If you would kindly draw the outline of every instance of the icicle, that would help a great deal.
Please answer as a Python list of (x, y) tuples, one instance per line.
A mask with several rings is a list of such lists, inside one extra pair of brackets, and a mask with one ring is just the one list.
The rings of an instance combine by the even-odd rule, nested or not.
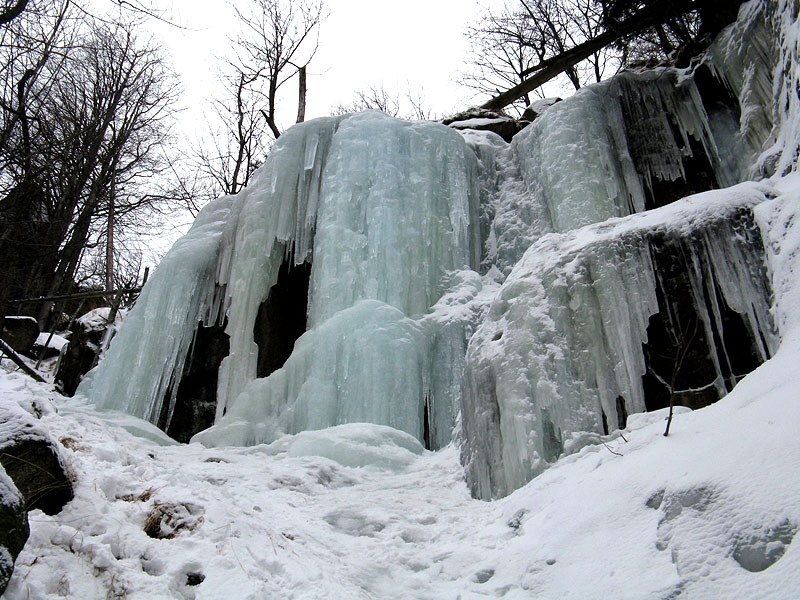
[[(775, 106), (773, 74), (783, 72), (784, 66), (788, 66), (785, 55), (777, 65), (776, 28), (772, 22), (775, 17), (776, 2), (769, 0), (748, 3), (743, 5), (739, 19), (720, 35), (710, 48), (704, 62), (721, 81), (725, 83), (738, 99), (740, 107), (740, 121), (737, 136), (742, 142), (742, 149), (747, 155), (741, 162), (747, 167), (754, 165), (759, 154), (774, 144), (775, 117), (771, 108)], [(753, 171), (741, 174), (741, 179), (763, 175), (758, 171), (764, 168), (764, 156)], [(783, 29), (782, 36), (792, 30)], [(784, 8), (781, 13), (792, 13)]]

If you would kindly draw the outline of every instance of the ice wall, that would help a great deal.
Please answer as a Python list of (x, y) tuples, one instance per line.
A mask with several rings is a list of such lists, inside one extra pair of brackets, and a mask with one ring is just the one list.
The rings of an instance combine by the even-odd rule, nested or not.
[[(796, 2), (752, 2), (743, 6), (739, 21), (722, 35), (702, 61), (689, 70), (659, 69), (627, 74), (585, 89), (555, 105), (515, 138), (506, 154), (498, 150), (497, 164), (516, 165), (518, 180), (502, 182), (493, 198), (489, 251), (509, 274), (467, 352), (462, 401), (462, 455), (473, 494), (484, 499), (504, 495), (523, 485), (561, 455), (568, 454), (624, 420), (620, 406), (628, 413), (646, 410), (642, 378), (647, 369), (644, 351), (650, 317), (662, 311), (669, 322), (677, 321), (678, 305), (689, 305), (697, 317), (714, 373), (708, 385), (721, 397), (736, 382), (724, 344), (726, 309), (740, 316), (747, 344), (762, 362), (777, 348), (777, 337), (769, 316), (770, 295), (759, 244), (735, 228), (736, 217), (771, 194), (768, 188), (740, 188), (693, 196), (663, 209), (634, 214), (673, 199), (658, 199), (669, 183), (693, 179), (687, 167), (706, 169), (699, 190), (729, 186), (763, 174), (782, 173), (797, 161), (797, 136), (780, 134), (797, 126), (797, 17)], [(660, 306), (657, 291), (663, 282), (653, 263), (657, 243), (671, 247), (691, 283), (684, 297), (667, 299), (672, 306)], [(503, 241), (520, 230), (533, 242), (521, 258)]]
[[(457, 275), (465, 269), (477, 269), (481, 250), (478, 222), (479, 195), (475, 156), (458, 133), (437, 123), (400, 121), (374, 111), (349, 116), (316, 120), (292, 128), (281, 137), (249, 187), (237, 196), (221, 199), (204, 209), (189, 233), (167, 254), (101, 365), (79, 390), (103, 408), (118, 409), (156, 422), (164, 410), (171, 411), (172, 392), (188, 351), (198, 321), (221, 323), (227, 316), (226, 332), (230, 337), (230, 355), (221, 363), (215, 426), (198, 438), (205, 443), (248, 444), (272, 441), (277, 435), (359, 421), (390, 425), (424, 439), (426, 415), (431, 445), (447, 444), (455, 421), (455, 402), (466, 343), (477, 316), (470, 309), (463, 313), (464, 319), (438, 318), (434, 306), (444, 295), (468, 307), (482, 286), (481, 279)], [(258, 347), (253, 331), (259, 308), (277, 279), (282, 262), (312, 263), (307, 330), (283, 367), (265, 379), (256, 378)]]
[[(761, 360), (775, 348), (767, 311), (769, 300), (757, 252), (728, 219), (762, 200), (770, 189), (754, 186), (681, 200), (675, 208), (646, 211), (685, 195), (792, 168), (797, 159), (797, 12), (789, 0), (744, 4), (742, 20), (724, 34), (702, 61), (686, 71), (663, 68), (626, 73), (552, 105), (509, 144), (490, 132), (458, 132), (435, 123), (403, 122), (375, 112), (322, 119), (294, 126), (281, 137), (246, 191), (211, 203), (163, 261), (100, 367), (79, 389), (100, 407), (119, 409), (155, 422), (172, 414), (176, 386), (198, 322), (225, 324), (231, 351), (220, 367), (215, 426), (195, 437), (207, 445), (268, 443), (280, 435), (361, 420), (400, 428), (435, 449), (448, 443), (461, 410), (464, 457), (473, 491), (483, 498), (507, 493), (569, 451), (646, 405), (641, 380), (647, 362), (642, 349), (651, 315), (671, 312), (658, 298), (662, 278), (653, 265), (659, 239), (681, 254), (691, 285), (683, 301), (693, 305), (714, 358), (728, 308), (740, 316)], [(253, 334), (257, 316), (286, 263), (311, 263), (307, 328), (284, 365), (267, 377), (257, 377), (259, 345)], [(731, 385), (725, 356), (715, 359), (713, 387), (722, 395)]]
[[(653, 269), (652, 250), (655, 241), (667, 238), (681, 246), (693, 293), (691, 298), (669, 300), (691, 302), (705, 329), (709, 355), (717, 355), (712, 340), (724, 328), (721, 310), (706, 290), (719, 290), (727, 306), (744, 316), (751, 339), (765, 360), (778, 346), (769, 313), (769, 288), (763, 268), (762, 251), (734, 230), (735, 214), (764, 200), (766, 189), (747, 185), (691, 198), (654, 211), (565, 233), (545, 236), (527, 251), (497, 295), (483, 324), (471, 340), (467, 356), (462, 408), (463, 456), (473, 494), (483, 498), (503, 496), (530, 480), (563, 454), (572, 452), (603, 431), (603, 416), (610, 423), (617, 423), (620, 397), (629, 413), (645, 411), (642, 377), (646, 370), (642, 346), (647, 340), (648, 319), (660, 309), (656, 295), (658, 273)], [(730, 387), (718, 363), (714, 383), (723, 395)]]
[(574, 96), (550, 106), (543, 115), (514, 137), (510, 145), (488, 132), (473, 132), (465, 136), (479, 158), (486, 195), (483, 205), (488, 224), (484, 265), (492, 265), (507, 274), (529, 246), (547, 233), (568, 231), (590, 224), (643, 211), (652, 205), (658, 183), (690, 180), (696, 174), (688, 172), (687, 165), (694, 158), (705, 162), (712, 179), (691, 192), (732, 185), (749, 178), (749, 163), (732, 160), (748, 134), (739, 130), (729, 109), (713, 102), (708, 109), (693, 77), (676, 69), (662, 68), (623, 73), (608, 81), (579, 90)]
[[(455, 419), (453, 393), (448, 382), (460, 380), (460, 362), (432, 359), (433, 346), (445, 338), (465, 350), (467, 337), (462, 323), (422, 324), (421, 320), (448, 289), (449, 273), (478, 266), (480, 251), (475, 159), (457, 132), (433, 123), (412, 123), (391, 119), (380, 113), (367, 113), (343, 120), (333, 136), (323, 168), (314, 183), (317, 188), (309, 309), (309, 331), (297, 341), (294, 352), (282, 369), (263, 380), (255, 378), (255, 350), (251, 323), (269, 288), (237, 283), (231, 290), (231, 321), (232, 351), (222, 368), (227, 388), (219, 394), (217, 424), (196, 438), (206, 444), (236, 443), (246, 444), (270, 441), (279, 433), (292, 433), (359, 420), (392, 426), (423, 439), (426, 401), (451, 407), (434, 420), (440, 433), (436, 446), (447, 444)], [(246, 228), (245, 257), (263, 247), (271, 213), (255, 207), (246, 209)], [(243, 282), (259, 278), (260, 267), (234, 257), (234, 271), (247, 269), (239, 278)]]

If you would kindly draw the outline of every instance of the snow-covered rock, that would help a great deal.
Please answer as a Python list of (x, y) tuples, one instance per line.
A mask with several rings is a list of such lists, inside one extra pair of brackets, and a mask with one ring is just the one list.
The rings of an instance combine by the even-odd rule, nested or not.
[(42, 412), (52, 410), (47, 401), (32, 401), (26, 398), (26, 402), (21, 405), (12, 400), (0, 403), (0, 463), (24, 499), (26, 510), (39, 509), (48, 514), (56, 514), (72, 499), (73, 494), (71, 478), (67, 471), (59, 448), (50, 435), (48, 429), (42, 426), (37, 417), (41, 417)]
[(0, 464), (0, 596), (3, 593), (13, 572), (14, 563), (29, 536), (29, 526), (27, 512), (23, 498)]

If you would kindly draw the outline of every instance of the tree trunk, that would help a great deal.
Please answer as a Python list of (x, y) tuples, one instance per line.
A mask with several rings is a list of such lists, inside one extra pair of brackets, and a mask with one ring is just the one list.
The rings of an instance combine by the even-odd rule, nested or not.
[(115, 185), (112, 181), (109, 199), (106, 238), (105, 271), (106, 290), (110, 291), (114, 289), (113, 275), (114, 273), (113, 256), (114, 240), (114, 229), (113, 225), (115, 205)]
[(297, 123), (303, 123), (305, 118), (306, 98), (306, 93), (307, 89), (306, 84), (306, 66), (301, 66), (298, 73), (299, 79), (299, 95), (298, 106)]
[(27, 374), (39, 382), (44, 383), (46, 382), (38, 373), (25, 363), (23, 359), (7, 344), (0, 338), (0, 351), (10, 359), (21, 369)]

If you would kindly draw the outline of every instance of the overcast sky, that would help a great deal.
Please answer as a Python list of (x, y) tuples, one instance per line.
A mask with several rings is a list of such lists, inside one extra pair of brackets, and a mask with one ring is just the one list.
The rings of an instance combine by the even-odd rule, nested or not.
[[(419, 97), (434, 116), (446, 115), (475, 103), (470, 91), (456, 83), (459, 73), (463, 71), (469, 46), (464, 34), (468, 26), (476, 21), (485, 6), (498, 6), (503, 0), (405, 0), (401, 2), (376, 2), (372, 0), (325, 0), (328, 17), (321, 25), (319, 49), (308, 70), (307, 119), (329, 114), (332, 107), (351, 104), (357, 92), (376, 87), (403, 95), (406, 90)], [(195, 108), (214, 92), (218, 62), (215, 57), (225, 53), (229, 38), (236, 37), (238, 23), (230, 3), (223, 0), (170, 0), (165, 16), (185, 29), (156, 26), (156, 34), (171, 54), (175, 68), (181, 76), (188, 99)], [(290, 119), (296, 114), (296, 84), (289, 81), (290, 103), (281, 114)], [(251, 0), (235, 0), (245, 10)]]

